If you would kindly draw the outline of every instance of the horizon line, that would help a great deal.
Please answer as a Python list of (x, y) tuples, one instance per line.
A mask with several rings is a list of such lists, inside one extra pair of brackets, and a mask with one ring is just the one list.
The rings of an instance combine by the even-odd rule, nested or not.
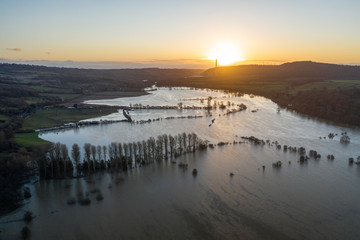
[[(31, 65), (49, 67), (67, 68), (90, 69), (129, 69), (153, 68), (170, 69), (209, 69), (214, 67), (214, 61), (206, 59), (155, 59), (143, 61), (85, 61), (63, 60), (34, 60), (12, 59), (0, 58), (0, 63), (5, 64), (16, 64)], [(331, 64), (355, 66), (359, 66), (360, 63), (351, 63), (338, 62), (334, 63), (309, 60), (298, 60), (294, 61), (276, 60), (243, 60), (245, 61), (240, 61), (233, 64), (218, 66), (219, 67), (226, 67), (246, 65), (280, 65), (285, 63), (302, 62), (310, 62)]]

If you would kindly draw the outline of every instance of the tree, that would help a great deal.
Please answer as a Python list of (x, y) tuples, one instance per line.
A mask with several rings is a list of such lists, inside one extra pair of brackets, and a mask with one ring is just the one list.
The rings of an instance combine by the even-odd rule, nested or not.
[(61, 176), (60, 175), (60, 167), (61, 151), (61, 146), (60, 142), (56, 142), (58, 143), (55, 143), (54, 148), (54, 155), (56, 163), (56, 167), (57, 177)]
[(136, 142), (133, 142), (132, 144), (133, 148), (134, 158), (135, 166), (136, 166), (137, 152), (137, 146), (138, 146)]
[(90, 166), (91, 150), (91, 144), (87, 143), (85, 145), (84, 143), (84, 148), (85, 158), (88, 164), (88, 172), (90, 172)]
[(103, 150), (103, 156), (105, 163), (107, 160), (107, 148), (104, 144), (104, 146), (102, 146)]
[(128, 154), (128, 145), (129, 144), (125, 143), (123, 145), (124, 151), (124, 155), (125, 161), (127, 164)]
[(61, 157), (63, 162), (64, 172), (64, 178), (66, 177), (67, 169), (66, 170), (67, 161), (69, 156), (68, 155), (68, 149), (66, 145), (67, 144), (61, 144)]
[(142, 142), (143, 156), (145, 164), (146, 163), (148, 163), (148, 158), (147, 147), (146, 142), (144, 139)]
[(78, 144), (73, 144), (72, 147), (71, 155), (76, 165), (77, 171), (77, 175), (79, 175), (80, 158), (81, 158), (80, 148), (79, 148)]
[(103, 148), (99, 145), (98, 144), (97, 149), (98, 160), (101, 161), (102, 149)]
[(96, 152), (97, 154), (96, 150), (97, 152), (96, 146), (92, 145), (91, 145), (91, 153), (93, 161), (93, 171), (95, 171), (96, 163)]
[(119, 154), (118, 150), (118, 146), (117, 143), (113, 142), (112, 142), (109, 147), (109, 151), (111, 147), (112, 153), (112, 157), (111, 162), (112, 160), (112, 165), (113, 167), (115, 163), (115, 167), (118, 168)]
[(195, 151), (198, 143), (198, 138), (196, 134), (194, 133), (190, 134), (192, 135), (193, 147), (193, 151)]
[(109, 158), (110, 166), (113, 167), (113, 156), (114, 154), (113, 147), (110, 143), (110, 145), (108, 145), (108, 152)]
[(139, 140), (137, 143), (138, 153), (139, 153), (138, 157), (138, 161), (140, 161), (142, 158), (142, 144)]
[(186, 142), (187, 136), (185, 132), (184, 131), (182, 135), (183, 145), (184, 151), (186, 151), (187, 145), (186, 147), (187, 143)]
[(170, 158), (173, 158), (173, 152), (175, 144), (176, 144), (175, 141), (174, 137), (171, 135), (169, 135), (170, 152)]
[(49, 150), (50, 166), (51, 174), (51, 178), (54, 178), (54, 167), (55, 157), (55, 153), (54, 144), (52, 144)]
[(119, 163), (120, 167), (123, 167), (123, 162), (122, 164), (123, 158), (123, 148), (121, 143), (118, 144), (119, 158)]
[(102, 167), (103, 163), (102, 165), (103, 161), (101, 159), (102, 152), (102, 148), (99, 144), (97, 147), (98, 162), (100, 163), (102, 169)]
[(164, 134), (163, 137), (165, 152), (165, 158), (167, 161), (168, 157), (168, 143), (169, 139), (167, 134)]
[(188, 135), (188, 147), (189, 151), (191, 151), (191, 147), (192, 135), (190, 132)]

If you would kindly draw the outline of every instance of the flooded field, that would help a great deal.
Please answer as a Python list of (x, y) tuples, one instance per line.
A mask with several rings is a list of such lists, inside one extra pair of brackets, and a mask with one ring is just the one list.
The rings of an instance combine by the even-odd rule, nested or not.
[[(21, 220), (26, 210), (32, 211), (36, 217), (29, 225), (33, 239), (323, 239), (358, 239), (360, 235), (358, 224), (360, 217), (360, 165), (349, 165), (348, 159), (352, 157), (356, 160), (360, 153), (360, 130), (328, 124), (281, 109), (267, 98), (246, 95), (242, 96), (216, 91), (181, 88), (167, 89), (161, 88), (141, 97), (89, 101), (89, 103), (119, 106), (133, 106), (135, 110), (129, 111), (134, 123), (125, 122), (42, 133), (41, 138), (54, 142), (61, 142), (70, 148), (74, 142), (82, 146), (86, 143), (97, 145), (107, 145), (113, 142), (124, 142), (140, 141), (163, 134), (195, 133), (201, 138), (207, 140), (216, 147), (181, 156), (175, 161), (188, 163), (187, 171), (168, 160), (122, 172), (101, 172), (85, 178), (58, 180), (42, 180), (28, 185), (33, 195), (20, 210), (0, 218), (0, 239), (20, 239), (20, 230), (26, 224)], [(310, 159), (303, 163), (299, 163), (300, 154), (282, 150), (284, 145), (316, 150), (322, 157), (316, 160)], [(85, 206), (78, 204), (68, 205), (67, 200), (88, 194), (92, 204)], [(260, 139), (269, 140), (269, 144), (255, 145), (241, 138), (243, 136), (254, 136)], [(125, 118), (120, 112), (96, 119), (120, 120)], [(350, 138), (350, 144), (340, 144), (340, 138), (345, 132)], [(246, 111), (235, 111), (241, 103), (247, 106)], [(273, 168), (272, 163), (282, 161), (282, 168)], [(102, 193), (104, 199), (100, 201), (96, 199), (98, 191)], [(220, 141), (230, 143), (223, 146), (216, 145)], [(327, 160), (329, 153), (335, 156), (334, 160)], [(191, 173), (195, 167), (199, 171), (196, 176)], [(283, 147), (278, 150), (275, 141)], [(330, 140), (329, 133), (334, 133), (334, 137)]]

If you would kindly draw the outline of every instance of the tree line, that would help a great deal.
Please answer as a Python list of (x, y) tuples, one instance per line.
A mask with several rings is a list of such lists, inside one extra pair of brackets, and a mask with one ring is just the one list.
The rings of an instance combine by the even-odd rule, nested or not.
[(52, 144), (48, 152), (38, 159), (39, 176), (43, 178), (56, 178), (77, 177), (96, 172), (100, 170), (111, 169), (122, 170), (152, 163), (156, 161), (159, 162), (171, 160), (177, 157), (190, 152), (194, 152), (199, 149), (203, 149), (207, 148), (207, 142), (199, 138), (196, 133), (183, 133), (174, 136), (165, 134), (157, 136), (156, 138), (152, 137), (146, 140), (134, 142), (122, 143), (113, 142), (108, 145), (93, 145), (89, 143), (85, 143), (81, 152), (81, 148), (77, 143), (73, 144), (70, 151), (65, 144), (57, 143)]

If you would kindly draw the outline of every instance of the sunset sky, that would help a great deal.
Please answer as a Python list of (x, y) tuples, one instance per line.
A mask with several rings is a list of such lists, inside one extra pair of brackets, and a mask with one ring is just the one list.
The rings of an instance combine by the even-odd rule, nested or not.
[(8, 60), (34, 60), (96, 62), (126, 62), (157, 63), (160, 67), (183, 64), (197, 66), (208, 64), (211, 52), (217, 45), (222, 44), (235, 46), (239, 59), (268, 61), (272, 62), (307, 60), (336, 63), (360, 63), (360, 1), (356, 0), (290, 0), (214, 1), (208, 0), (176, 1), (168, 0), (160, 1), (136, 0), (132, 1), (66, 0), (58, 1), (46, 0), (0, 0), (0, 58)]

